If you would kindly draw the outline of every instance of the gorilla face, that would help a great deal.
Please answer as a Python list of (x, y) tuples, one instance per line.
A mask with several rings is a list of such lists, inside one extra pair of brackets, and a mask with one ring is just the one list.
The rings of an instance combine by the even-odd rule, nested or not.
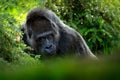
[(49, 32), (45, 32), (41, 34), (36, 35), (38, 36), (36, 39), (37, 47), (38, 47), (40, 52), (45, 54), (46, 53), (49, 55), (57, 53), (56, 52), (56, 48), (57, 46), (56, 45), (54, 36), (52, 31), (47, 31)]
[(59, 34), (57, 30), (57, 28), (55, 31), (55, 26), (57, 26), (51, 23), (49, 22), (51, 21), (45, 20), (40, 21), (42, 20), (36, 20), (38, 21), (34, 21), (31, 25), (30, 23), (31, 26), (28, 27), (28, 31), (29, 41), (30, 39), (29, 44), (37, 51), (35, 52), (39, 52), (43, 55), (55, 55), (57, 51), (57, 47), (59, 38)]

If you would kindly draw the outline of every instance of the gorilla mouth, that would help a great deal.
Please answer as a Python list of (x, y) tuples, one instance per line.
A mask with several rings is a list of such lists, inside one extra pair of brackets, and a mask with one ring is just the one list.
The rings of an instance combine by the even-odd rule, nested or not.
[(44, 56), (55, 56), (56, 55), (56, 51), (52, 51), (52, 52), (47, 53), (49, 52), (42, 52), (41, 55)]
[(48, 49), (46, 49), (42, 51), (41, 50), (39, 51), (41, 54), (42, 55), (49, 56), (56, 55), (56, 49), (50, 49), (52, 50)]
[(46, 50), (45, 53), (48, 54), (52, 55), (56, 53), (56, 51), (55, 50), (51, 50), (50, 52), (50, 50)]

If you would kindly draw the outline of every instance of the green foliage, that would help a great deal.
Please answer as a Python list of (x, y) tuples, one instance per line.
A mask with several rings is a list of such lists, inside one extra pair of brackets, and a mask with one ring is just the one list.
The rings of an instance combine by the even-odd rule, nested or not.
[(59, 57), (57, 58), (40, 61), (41, 57), (40, 55), (36, 55), (34, 58), (23, 51), (27, 49), (25, 44), (23, 44), (20, 38), (21, 34), (22, 34), (19, 29), (20, 24), (22, 24), (25, 20), (26, 15), (28, 11), (29, 10), (33, 8), (38, 6), (43, 7), (46, 5), (46, 7), (51, 9), (56, 12), (57, 16), (58, 14), (62, 20), (69, 25), (74, 28), (82, 34), (93, 51), (103, 50), (109, 48), (115, 43), (120, 43), (118, 38), (119, 34), (120, 24), (120, 17), (119, 11), (120, 1), (118, 0), (113, 0), (115, 1), (109, 0), (1, 0), (0, 3), (0, 80), (23, 80), (21, 79), (28, 80), (60, 80), (71, 80), (69, 79), (77, 80), (81, 80), (79, 79), (86, 80), (84, 79), (92, 80), (111, 79), (113, 80), (120, 79), (119, 75), (120, 73), (120, 60), (119, 56), (120, 48), (120, 44), (117, 45), (119, 46), (115, 46), (111, 47), (115, 50), (110, 49), (112, 50), (109, 51), (116, 55), (113, 55), (113, 56), (109, 58), (105, 56), (102, 60), (100, 57), (98, 61), (88, 60), (74, 59), (70, 57), (68, 60), (68, 56), (64, 59)]
[[(32, 7), (36, 5), (40, 3), (41, 2), (37, 3), (33, 3), (29, 0), (23, 1), (25, 0), (23, 0), (20, 2), (17, 0), (1, 0), (0, 3), (0, 9), (1, 7), (0, 12), (1, 12), (0, 15), (0, 60), (1, 58), (0, 62), (1, 64), (5, 63), (6, 65), (8, 61), (9, 62), (20, 65), (36, 64), (36, 62), (38, 61), (28, 55), (23, 51), (26, 49), (26, 45), (22, 43), (21, 39), (20, 38), (22, 33), (21, 32), (19, 27), (23, 20), (23, 18), (25, 19), (26, 12), (25, 14), (25, 12)], [(27, 1), (28, 1), (32, 3), (26, 3), (28, 2)], [(32, 6), (30, 7), (27, 8), (27, 6)], [(25, 8), (26, 6), (26, 9), (23, 8)]]
[[(0, 51), (0, 57), (4, 57), (2, 58), (9, 60), (10, 61), (13, 59), (11, 58), (10, 58), (12, 54), (12, 53), (17, 51), (15, 47), (19, 46), (18, 45), (18, 43), (17, 45), (15, 41), (17, 34), (18, 34), (20, 33), (16, 32), (15, 23), (14, 25), (15, 21), (11, 16), (10, 18), (9, 14), (0, 14), (0, 20), (1, 18), (0, 27), (1, 25), (0, 32), (0, 40), (1, 38), (0, 43), (0, 49), (1, 53)], [(14, 46), (11, 46), (12, 45)]]
[[(120, 5), (119, 0), (109, 1), (111, 0), (102, 0), (98, 1), (94, 0), (45, 0), (47, 1), (41, 0), (42, 1), (36, 0), (20, 0), (22, 1), (14, 0), (1, 0), (0, 3), (0, 12), (1, 10), (0, 17), (1, 21), (0, 24), (0, 39), (3, 39), (1, 40), (0, 41), (0, 52), (1, 50), (0, 56), (6, 60), (11, 61), (13, 61), (18, 54), (19, 53), (24, 53), (25, 45), (18, 41), (20, 36), (21, 36), (21, 32), (19, 30), (19, 26), (23, 23), (24, 23), (27, 12), (31, 9), (35, 7), (46, 7), (51, 9), (56, 12), (57, 15), (67, 24), (74, 28), (78, 31), (80, 32), (87, 42), (91, 49), (95, 52), (97, 51), (97, 52), (101, 51), (106, 53), (106, 51), (110, 51), (109, 48), (110, 48), (111, 50), (112, 46), (116, 46), (116, 45), (119, 41), (119, 37), (120, 21), (120, 17), (119, 19), (120, 13), (119, 7)], [(35, 59), (38, 60), (39, 60), (40, 56), (36, 56)], [(16, 56), (11, 56), (14, 55)]]
[(39, 65), (33, 66), (24, 67), (24, 68), (18, 67), (15, 71), (11, 71), (7, 70), (3, 73), (2, 72), (3, 78), (3, 79), (0, 78), (2, 80), (102, 80), (119, 80), (120, 78), (119, 73), (120, 75), (120, 63), (119, 65), (120, 58), (116, 56), (112, 57), (111, 59), (106, 57), (107, 59), (99, 61), (88, 60), (74, 59), (58, 59), (49, 60), (49, 62), (45, 62)]
[[(25, 49), (25, 45), (18, 40), (20, 40), (19, 37), (20, 37), (19, 35), (21, 34), (19, 30), (20, 29), (15, 26), (17, 26), (16, 23), (17, 23), (15, 19), (8, 14), (0, 14), (0, 20), (1, 18), (0, 24), (0, 28), (1, 26), (0, 31), (0, 58), (8, 62), (17, 63), (19, 62), (19, 64), (23, 64), (24, 61), (24, 65), (28, 63), (36, 62), (32, 59), (32, 58), (23, 51)], [(0, 63), (2, 63), (1, 60)]]
[(97, 51), (98, 52), (99, 50), (106, 53), (106, 51), (110, 51), (107, 49), (111, 48), (117, 44), (117, 41), (119, 41), (119, 37), (120, 31), (119, 33), (120, 27), (120, 17), (119, 19), (120, 13), (119, 7), (120, 5), (120, 1), (118, 0), (110, 1), (112, 0), (47, 0), (46, 5), (46, 7), (51, 9), (57, 13), (61, 18), (66, 23), (80, 32), (87, 42), (91, 49), (95, 52)]
[(17, 20), (18, 24), (22, 24), (25, 20), (25, 19), (27, 12), (33, 8), (38, 7), (40, 4), (42, 8), (43, 4), (44, 6), (44, 1), (36, 0), (19, 0), (21, 1), (17, 0), (1, 0), (0, 3), (0, 9), (1, 13), (8, 13), (12, 16)]

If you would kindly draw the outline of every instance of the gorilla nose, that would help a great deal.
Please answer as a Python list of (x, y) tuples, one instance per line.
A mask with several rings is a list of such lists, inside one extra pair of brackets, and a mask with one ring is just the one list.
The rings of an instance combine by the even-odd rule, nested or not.
[(52, 45), (48, 45), (50, 46), (46, 46), (44, 50), (46, 53), (53, 54), (55, 53), (55, 47)]
[(49, 45), (44, 48), (49, 49), (52, 47), (52, 46), (53, 45)]

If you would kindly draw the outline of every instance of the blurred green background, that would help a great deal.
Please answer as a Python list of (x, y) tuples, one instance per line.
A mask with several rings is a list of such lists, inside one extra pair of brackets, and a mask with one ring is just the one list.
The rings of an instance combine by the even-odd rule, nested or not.
[[(105, 79), (118, 80), (120, 79), (119, 74), (120, 76), (120, 59), (119, 55), (120, 51), (120, 18), (120, 0), (0, 0), (0, 76), (1, 80), (8, 79), (8, 80), (12, 79), (19, 80), (17, 79), (33, 80), (37, 79), (48, 80), (67, 80), (73, 79), (71, 80), (76, 80), (83, 79), (81, 80), (89, 79), (89, 80), (93, 79), (98, 80)], [(99, 59), (98, 61), (90, 60), (85, 60), (70, 58), (58, 58), (50, 60), (42, 61), (39, 54), (34, 57), (31, 57), (31, 56), (23, 50), (27, 49), (31, 49), (25, 45), (21, 40), (22, 34), (20, 30), (20, 26), (25, 22), (26, 16), (29, 10), (30, 10), (36, 7), (40, 7), (47, 8), (55, 12), (60, 18), (64, 23), (72, 27), (80, 33), (84, 38), (92, 51)]]

